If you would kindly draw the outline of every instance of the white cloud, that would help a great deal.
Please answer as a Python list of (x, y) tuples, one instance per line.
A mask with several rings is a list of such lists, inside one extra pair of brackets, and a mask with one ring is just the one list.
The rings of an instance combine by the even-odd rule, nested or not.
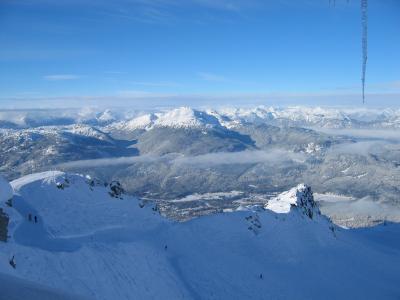
[(332, 135), (343, 135), (356, 138), (368, 139), (378, 141), (385, 141), (400, 142), (400, 130), (390, 129), (391, 128), (379, 129), (359, 129), (355, 128), (351, 129), (350, 128), (344, 129), (340, 129), (318, 128), (313, 128), (316, 130)]
[(224, 0), (217, 0), (219, 1), (211, 0), (192, 0), (192, 3), (196, 5), (202, 6), (213, 9), (223, 10), (237, 12), (244, 6), (245, 6), (247, 1), (243, 1), (241, 0), (237, 1), (228, 0), (230, 1)]
[(108, 71), (104, 71), (105, 74), (116, 75), (120, 75), (127, 74), (127, 72), (119, 71), (114, 71), (110, 70)]
[(273, 163), (285, 161), (296, 161), (301, 162), (305, 160), (305, 155), (300, 153), (296, 153), (288, 151), (281, 149), (272, 149), (274, 150), (264, 151), (258, 150), (252, 151), (230, 152), (223, 152), (211, 153), (202, 155), (194, 156), (187, 156), (181, 157), (174, 159), (174, 163), (180, 164), (195, 165), (204, 165), (208, 166), (213, 165), (238, 164), (270, 163)]
[[(89, 106), (93, 106), (105, 108), (116, 107), (135, 107), (138, 109), (153, 109), (159, 107), (165, 107), (190, 106), (194, 108), (233, 106), (240, 107), (240, 106), (261, 105), (283, 107), (304, 105), (313, 106), (344, 107), (348, 108), (351, 102), (355, 108), (360, 102), (360, 94), (320, 93), (275, 93), (271, 92), (249, 93), (237, 92), (233, 91), (228, 93), (162, 93), (148, 92), (138, 89), (131, 90), (120, 90), (108, 95), (92, 95), (84, 96), (79, 94), (72, 96), (45, 96), (31, 97), (19, 95), (14, 95), (0, 96), (0, 109), (61, 108), (69, 108)], [(377, 93), (368, 95), (368, 101), (365, 107), (373, 109), (391, 108), (399, 109), (399, 93)]]
[(45, 80), (54, 81), (74, 80), (81, 78), (80, 77), (80, 76), (72, 74), (55, 74), (53, 75), (45, 75), (44, 78)]
[(369, 84), (369, 87), (372, 88), (383, 90), (399, 90), (400, 88), (400, 80), (394, 80), (396, 81), (380, 82), (382, 83)]
[(73, 161), (60, 164), (57, 166), (63, 169), (80, 168), (100, 167), (113, 166), (124, 165), (138, 163), (142, 162), (143, 163), (147, 162), (148, 163), (156, 161), (161, 160), (161, 158), (157, 156), (145, 155), (140, 156), (127, 157), (109, 158), (99, 159), (83, 160)]
[(206, 72), (199, 72), (198, 75), (201, 79), (206, 81), (223, 82), (228, 80), (223, 76)]
[(275, 150), (263, 151), (258, 150), (252, 151), (230, 152), (220, 152), (194, 156), (185, 156), (177, 154), (170, 154), (161, 156), (149, 155), (145, 155), (130, 157), (123, 157), (99, 159), (73, 161), (60, 164), (58, 167), (67, 169), (74, 168), (103, 167), (110, 166), (127, 165), (137, 163), (167, 162), (172, 164), (181, 165), (213, 166), (221, 165), (238, 164), (272, 163), (287, 161), (292, 161), (303, 162), (305, 159), (305, 155), (301, 153), (296, 153), (280, 149), (273, 149)]
[(153, 82), (137, 81), (133, 81), (132, 84), (137, 86), (141, 86), (158, 87), (176, 87), (180, 86), (179, 84), (172, 82)]
[(132, 98), (141, 97), (151, 97), (152, 95), (152, 93), (146, 91), (138, 90), (121, 90), (117, 92), (118, 96), (125, 97), (134, 97)]

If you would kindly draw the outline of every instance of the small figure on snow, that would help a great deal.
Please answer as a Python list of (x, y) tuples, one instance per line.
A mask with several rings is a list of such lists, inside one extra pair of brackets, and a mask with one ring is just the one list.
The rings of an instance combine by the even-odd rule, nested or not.
[(9, 259), (9, 263), (15, 270), (16, 266), (15, 259), (13, 258), (15, 258), (14, 254), (10, 260)]
[(32, 215), (33, 214), (29, 213), (28, 218), (29, 222), (33, 221), (32, 220)]
[(38, 221), (38, 220), (37, 216), (34, 216), (34, 222), (37, 223)]
[(259, 278), (262, 279), (263, 279), (263, 275), (264, 274), (260, 273)]
[(164, 248), (166, 251), (168, 247), (166, 244)]

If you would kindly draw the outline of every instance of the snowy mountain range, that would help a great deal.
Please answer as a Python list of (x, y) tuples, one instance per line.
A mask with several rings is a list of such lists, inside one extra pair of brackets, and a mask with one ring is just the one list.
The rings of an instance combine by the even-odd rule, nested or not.
[(228, 128), (232, 128), (249, 123), (258, 125), (263, 124), (308, 127), (315, 126), (329, 128), (400, 128), (400, 110), (388, 109), (382, 111), (376, 110), (345, 110), (320, 108), (292, 107), (282, 109), (271, 107), (260, 107), (247, 109), (243, 108), (226, 108), (217, 110), (207, 109), (204, 111), (192, 109), (188, 107), (183, 107), (162, 112), (146, 114), (141, 115), (130, 120), (120, 122), (110, 125), (111, 129), (131, 130), (142, 129), (148, 130), (155, 127), (189, 128), (192, 127), (211, 127), (222, 126)]
[(159, 110), (149, 112), (130, 109), (108, 109), (101, 111), (95, 109), (71, 110), (54, 110), (0, 111), (0, 128), (28, 128), (41, 126), (83, 124), (98, 126), (104, 126), (111, 125), (111, 128), (127, 129), (131, 130), (138, 129), (149, 129), (155, 127), (187, 127), (216, 126), (233, 127), (247, 123), (298, 126), (308, 127), (314, 126), (332, 128), (400, 128), (400, 109), (392, 108), (379, 109), (357, 108), (336, 108), (295, 106), (297, 107), (276, 107), (258, 106), (246, 108), (227, 107), (216, 109), (195, 109), (188, 107), (183, 107)]
[(14, 197), (10, 200), (10, 185), (2, 180), (0, 209), (7, 215), (7, 242), (0, 242), (0, 299), (250, 299), (313, 299), (330, 298), (395, 299), (400, 293), (397, 277), (400, 253), (399, 225), (387, 224), (372, 228), (352, 230), (337, 227), (321, 214), (310, 187), (302, 184), (288, 191), (270, 198), (264, 206), (243, 205), (232, 211), (194, 219), (181, 223), (166, 219), (159, 214), (158, 206), (125, 194), (118, 182), (105, 183), (90, 177), (55, 171), (27, 175), (11, 182)]
[[(165, 214), (175, 219), (186, 219), (227, 209), (235, 209), (244, 202), (262, 205), (265, 201), (265, 195), (277, 195), (302, 182), (312, 185), (323, 212), (327, 214), (338, 224), (349, 226), (363, 226), (388, 221), (400, 221), (399, 185), (400, 171), (400, 111), (396, 109), (375, 110), (371, 109), (345, 109), (302, 107), (279, 108), (259, 106), (247, 108), (196, 109), (185, 107), (147, 111), (136, 111), (132, 109), (112, 109), (0, 111), (0, 174), (11, 180), (33, 173), (59, 169), (69, 172), (84, 173), (106, 181), (119, 180), (129, 194), (157, 201)], [(189, 202), (183, 199), (196, 199)]]

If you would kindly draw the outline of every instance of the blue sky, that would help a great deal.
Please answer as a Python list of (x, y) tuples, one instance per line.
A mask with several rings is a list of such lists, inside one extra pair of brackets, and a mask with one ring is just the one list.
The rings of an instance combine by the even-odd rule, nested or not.
[[(336, 6), (330, 5), (328, 0), (263, 0), (36, 0), (1, 0), (0, 8), (0, 105), (30, 100), (53, 99), (127, 99), (134, 98), (140, 101), (156, 97), (188, 99), (188, 106), (193, 99), (227, 97), (259, 99), (266, 96), (278, 98), (288, 96), (300, 99), (324, 96), (326, 101), (360, 102), (361, 45), (360, 0), (336, 0)], [(400, 24), (400, 0), (369, 0), (369, 50), (367, 73), (367, 93), (381, 104), (387, 101), (391, 104), (400, 102)]]

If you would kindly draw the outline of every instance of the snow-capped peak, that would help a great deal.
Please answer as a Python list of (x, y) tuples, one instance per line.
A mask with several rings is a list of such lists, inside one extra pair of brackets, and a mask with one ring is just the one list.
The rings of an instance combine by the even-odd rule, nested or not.
[(166, 128), (164, 127), (175, 128), (193, 128), (208, 127), (206, 128), (221, 126), (220, 123), (216, 117), (210, 114), (187, 107), (178, 108), (162, 112), (152, 113), (141, 115), (134, 118), (128, 121), (123, 121), (110, 126), (120, 130), (128, 130), (128, 131), (140, 129), (145, 130), (150, 130), (157, 127)]
[(154, 122), (157, 118), (156, 115), (152, 114), (146, 114), (137, 117), (131, 120), (127, 123), (127, 127), (131, 129), (150, 129)]
[(296, 207), (302, 211), (305, 215), (312, 219), (315, 214), (319, 214), (319, 210), (314, 199), (313, 194), (310, 187), (304, 184), (300, 184), (296, 187), (295, 187), (288, 191), (284, 192), (280, 194), (276, 197), (269, 200), (265, 206), (266, 209), (273, 211), (277, 213), (289, 213), (292, 207)]
[(171, 110), (159, 115), (158, 119), (155, 121), (154, 125), (158, 127), (186, 128), (195, 127), (204, 127), (202, 126), (211, 127), (218, 126), (220, 125), (217, 118), (202, 111), (195, 110), (188, 107), (182, 107), (175, 109)]
[(104, 111), (105, 112), (100, 113), (98, 117), (96, 118), (101, 122), (110, 122), (115, 120), (116, 119), (112, 112), (110, 112), (112, 111), (108, 109)]
[(154, 123), (154, 122), (157, 118), (156, 114), (151, 113), (149, 114), (144, 114), (136, 116), (130, 120), (117, 122), (110, 125), (105, 128), (108, 130), (113, 130), (113, 129), (125, 131), (142, 130), (149, 130), (153, 127)]
[(96, 138), (100, 140), (107, 141), (111, 141), (111, 139), (103, 132), (96, 128), (87, 125), (81, 124), (76, 124), (69, 126), (65, 127), (65, 131), (68, 132), (75, 134), (80, 135), (87, 137), (91, 137)]

